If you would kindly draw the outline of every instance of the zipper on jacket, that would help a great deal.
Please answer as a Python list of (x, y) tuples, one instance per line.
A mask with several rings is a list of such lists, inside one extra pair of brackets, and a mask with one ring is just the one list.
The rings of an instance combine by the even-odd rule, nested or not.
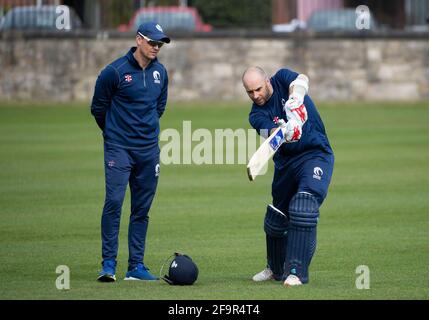
[(143, 69), (143, 76), (144, 86), (146, 89), (146, 80), (145, 73), (145, 69)]

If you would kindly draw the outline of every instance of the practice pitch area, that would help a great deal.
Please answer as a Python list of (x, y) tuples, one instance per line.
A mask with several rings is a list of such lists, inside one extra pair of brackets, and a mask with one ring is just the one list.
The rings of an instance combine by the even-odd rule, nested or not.
[[(0, 257), (0, 299), (273, 299), (429, 299), (429, 175), (428, 170), (429, 148), (429, 106), (423, 103), (408, 105), (387, 103), (347, 104), (319, 104), (336, 159), (331, 188), (321, 211), (318, 232), (318, 248), (311, 267), (310, 284), (301, 287), (286, 289), (278, 282), (253, 283), (251, 277), (265, 267), (265, 236), (262, 225), (266, 206), (269, 202), (273, 165), (271, 160), (268, 173), (252, 182), (248, 181), (245, 164), (202, 165), (192, 164), (161, 165), (159, 186), (150, 214), (145, 263), (157, 276), (164, 261), (175, 251), (189, 254), (199, 267), (199, 278), (192, 287), (169, 286), (166, 282), (146, 283), (122, 280), (128, 266), (127, 231), (130, 206), (128, 191), (122, 214), (117, 276), (117, 283), (100, 283), (95, 280), (100, 267), (100, 219), (104, 196), (102, 138), (87, 105), (29, 105), (2, 103), (0, 107)], [(227, 104), (206, 103), (176, 104), (170, 103), (161, 122), (161, 129), (182, 128), (183, 121), (192, 121), (192, 128), (203, 128), (213, 131), (220, 128), (250, 128), (248, 121), (249, 103)], [(61, 291), (61, 270), (69, 270), (69, 289)]]

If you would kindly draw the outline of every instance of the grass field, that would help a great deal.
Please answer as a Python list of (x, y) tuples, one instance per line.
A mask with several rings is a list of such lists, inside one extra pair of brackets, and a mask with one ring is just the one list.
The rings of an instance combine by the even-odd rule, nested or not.
[[(310, 285), (286, 290), (279, 282), (253, 283), (250, 277), (265, 266), (265, 236), (262, 227), (266, 204), (271, 202), (270, 193), (272, 162), (268, 174), (251, 183), (247, 179), (245, 165), (162, 165), (158, 191), (152, 207), (145, 262), (157, 275), (165, 259), (175, 251), (185, 252), (193, 258), (199, 267), (200, 275), (196, 285), (189, 287), (171, 287), (164, 282), (150, 283), (128, 282), (122, 280), (127, 266), (127, 232), (130, 203), (128, 191), (122, 214), (117, 276), (120, 280), (112, 284), (103, 284), (95, 281), (100, 265), (100, 219), (104, 196), (102, 139), (86, 105), (35, 106), (2, 103), (0, 107), (0, 274), (0, 299), (268, 299), (429, 299), (429, 106), (422, 104), (406, 106), (392, 104), (320, 105), (319, 110), (323, 117), (336, 157), (335, 169), (329, 195), (321, 209), (321, 217), (318, 230), (318, 247), (311, 268)], [(182, 128), (182, 120), (192, 120), (192, 128), (248, 128), (248, 104), (228, 105), (170, 104), (162, 121), (162, 128)], [(70, 290), (56, 290), (57, 265), (66, 265), (71, 269)], [(367, 265), (370, 271), (370, 290), (358, 290), (355, 286), (358, 265)]]

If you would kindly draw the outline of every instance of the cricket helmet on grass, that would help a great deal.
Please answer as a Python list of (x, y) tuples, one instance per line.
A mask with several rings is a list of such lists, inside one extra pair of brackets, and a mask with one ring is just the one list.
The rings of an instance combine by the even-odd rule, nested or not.
[[(171, 285), (191, 285), (197, 280), (199, 271), (197, 266), (189, 256), (184, 254), (179, 253), (175, 253), (167, 259), (170, 260), (173, 256), (173, 259), (169, 265), (168, 275), (161, 276), (161, 278)], [(161, 272), (162, 274), (162, 269), (164, 266), (162, 266)]]

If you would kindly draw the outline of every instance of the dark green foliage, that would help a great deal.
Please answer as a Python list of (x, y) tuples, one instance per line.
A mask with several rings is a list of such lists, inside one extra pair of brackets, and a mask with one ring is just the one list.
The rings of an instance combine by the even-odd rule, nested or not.
[(214, 1), (200, 0), (193, 0), (191, 5), (197, 7), (205, 22), (211, 24), (216, 28), (269, 28), (271, 21), (271, 0), (254, 0), (250, 1), (246, 0), (218, 0)]

